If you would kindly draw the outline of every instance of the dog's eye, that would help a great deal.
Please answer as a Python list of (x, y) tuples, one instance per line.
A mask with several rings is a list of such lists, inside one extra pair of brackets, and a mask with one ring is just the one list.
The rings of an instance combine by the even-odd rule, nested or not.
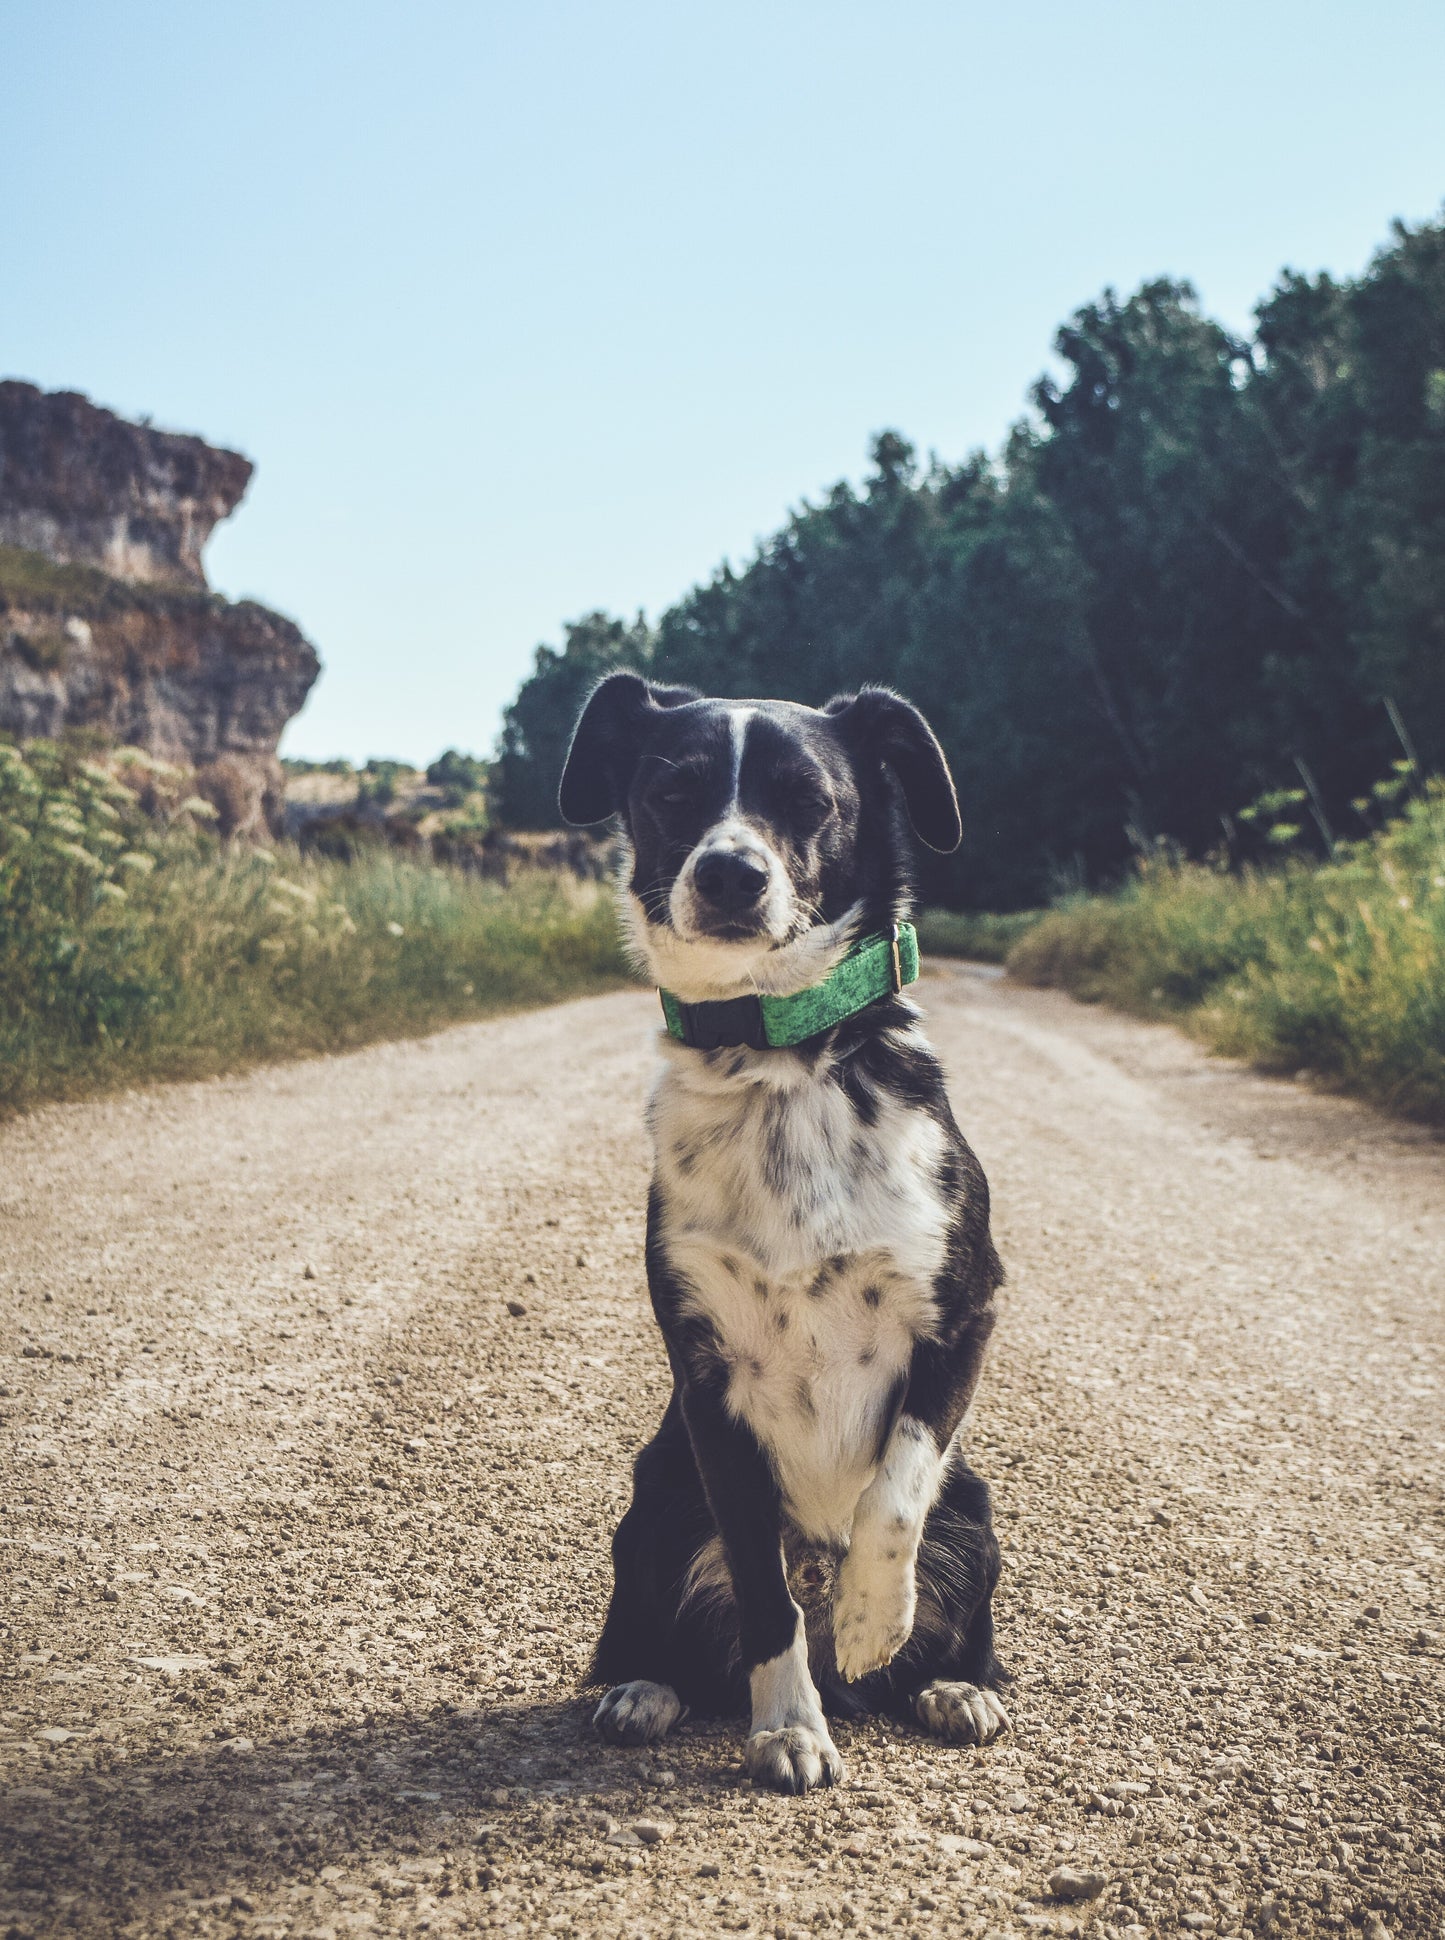
[(680, 787), (673, 787), (661, 792), (657, 799), (666, 807), (677, 808), (690, 806), (694, 798), (691, 790)]
[(812, 788), (804, 788), (793, 793), (789, 800), (789, 809), (792, 818), (799, 827), (811, 832), (819, 828), (826, 819), (833, 805), (831, 799), (822, 791)]

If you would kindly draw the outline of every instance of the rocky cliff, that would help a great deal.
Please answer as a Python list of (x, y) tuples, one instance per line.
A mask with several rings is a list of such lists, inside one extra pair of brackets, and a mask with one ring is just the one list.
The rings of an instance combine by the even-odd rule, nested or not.
[(73, 393), (46, 394), (27, 384), (0, 383), (0, 730), (28, 739), (84, 727), (197, 770), (200, 789), (215, 800), (227, 832), (259, 833), (279, 817), (282, 781), (275, 750), (286, 722), (299, 710), (320, 669), (316, 652), (292, 622), (252, 602), (230, 603), (207, 591), (200, 553), (212, 528), (238, 504), (252, 472), (249, 460), (196, 439), (129, 423)]

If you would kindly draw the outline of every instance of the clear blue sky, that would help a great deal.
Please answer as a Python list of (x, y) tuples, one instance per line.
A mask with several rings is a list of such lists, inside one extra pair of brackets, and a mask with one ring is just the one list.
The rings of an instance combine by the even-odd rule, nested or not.
[(1445, 7), (1437, 0), (1218, 0), (1215, 5), (736, 0), (732, 4), (273, 0), (4, 0), (0, 7), (0, 371), (242, 448), (259, 466), (249, 497), (208, 554), (214, 582), (292, 613), (320, 647), (327, 671), (284, 745), (293, 754), (429, 758), (449, 743), (485, 752), (536, 643), (593, 606), (654, 615), (726, 556), (742, 559), (797, 501), (863, 469), (869, 434), (890, 425), (950, 460), (1001, 437), (1047, 357), (1053, 328), (1082, 300), (1161, 272), (1189, 276), (1212, 312), (1240, 327), (1281, 266), (1356, 272), (1396, 217), (1431, 217), (1445, 198)]

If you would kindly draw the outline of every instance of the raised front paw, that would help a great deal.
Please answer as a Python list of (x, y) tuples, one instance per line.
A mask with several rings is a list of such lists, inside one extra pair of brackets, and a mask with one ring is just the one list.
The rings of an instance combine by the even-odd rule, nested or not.
[(915, 1712), (924, 1729), (932, 1735), (954, 1743), (984, 1745), (1008, 1728), (1009, 1722), (1006, 1711), (995, 1693), (967, 1682), (939, 1680), (924, 1687), (914, 1700)]
[(833, 1612), (834, 1649), (839, 1673), (850, 1682), (888, 1665), (911, 1636), (916, 1608), (915, 1576), (911, 1557), (906, 1563), (897, 1557), (867, 1558), (850, 1551), (840, 1571)]
[(755, 1784), (784, 1792), (798, 1794), (839, 1783), (843, 1775), (843, 1763), (825, 1728), (794, 1725), (779, 1729), (754, 1732), (746, 1742), (746, 1766)]
[(632, 1745), (651, 1743), (662, 1738), (684, 1713), (684, 1708), (674, 1690), (669, 1686), (644, 1680), (638, 1680), (614, 1687), (604, 1697), (595, 1712), (593, 1722), (600, 1735), (614, 1743)]

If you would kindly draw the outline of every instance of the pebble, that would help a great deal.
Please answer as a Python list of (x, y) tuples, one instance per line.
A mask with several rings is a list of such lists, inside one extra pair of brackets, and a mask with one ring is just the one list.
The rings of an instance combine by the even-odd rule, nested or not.
[(509, 1297), (505, 1302), (508, 1313), (513, 1317), (524, 1317), (528, 1310), (526, 1304), (517, 1297)]
[(303, 1267), (302, 1278), (308, 1281), (315, 1281), (318, 1276), (316, 1270), (310, 1263), (306, 1263)]
[(656, 1845), (668, 1839), (675, 1830), (674, 1824), (668, 1821), (645, 1818), (631, 1821), (629, 1829), (643, 1845)]
[(40, 1730), (36, 1735), (39, 1739), (53, 1745), (64, 1744), (79, 1735), (75, 1731), (59, 1727), (51, 1727)]
[(972, 1859), (980, 1859), (988, 1856), (992, 1849), (989, 1845), (976, 1839), (957, 1834), (939, 1834), (936, 1840), (939, 1849), (949, 1855)]
[(1096, 1872), (1079, 1870), (1069, 1866), (1060, 1866), (1048, 1877), (1048, 1890), (1054, 1898), (1069, 1902), (1087, 1901), (1097, 1897), (1102, 1891), (1106, 1883), (1105, 1876)]

